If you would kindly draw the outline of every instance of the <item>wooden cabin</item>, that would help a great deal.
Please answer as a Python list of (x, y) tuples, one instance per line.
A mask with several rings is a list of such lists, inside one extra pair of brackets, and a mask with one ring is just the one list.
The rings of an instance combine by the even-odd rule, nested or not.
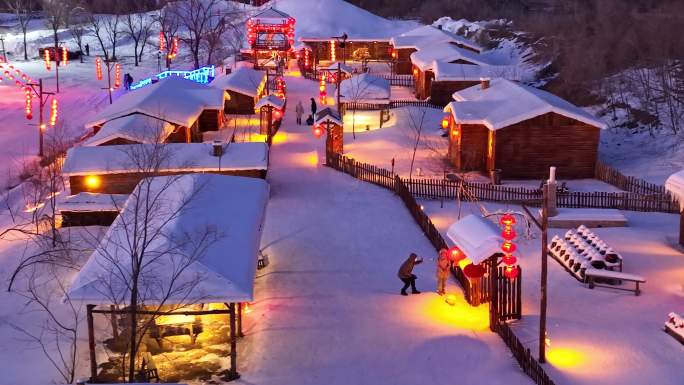
[[(493, 63), (489, 60), (476, 53), (446, 43), (430, 46), (432, 47), (419, 50), (410, 55), (413, 71), (416, 98), (421, 99), (426, 99), (430, 97), (432, 84), (435, 78), (435, 65), (439, 63), (443, 65), (450, 64), (455, 64), (488, 67), (492, 67)], [(485, 70), (473, 70), (463, 71), (469, 74), (476, 72)]]
[(449, 160), (460, 172), (500, 170), (501, 177), (509, 179), (541, 179), (547, 175), (549, 167), (556, 165), (559, 177), (565, 179), (592, 178), (598, 154), (600, 130), (606, 126), (597, 118), (580, 108), (550, 93), (514, 82), (499, 78), (491, 81), (483, 79), (482, 84), (454, 93), (454, 100), (444, 110), (449, 113)]
[(379, 110), (379, 128), (390, 119), (389, 109), (391, 96), (391, 87), (388, 80), (365, 73), (364, 74), (353, 76), (345, 80), (340, 83), (340, 111), (343, 115), (349, 110)]
[(267, 79), (266, 72), (252, 69), (247, 67), (242, 67), (228, 75), (216, 78), (211, 84), (212, 87), (223, 90), (226, 94), (224, 109), (225, 113), (230, 114), (250, 115), (255, 113), (255, 103), (264, 95)]
[(390, 42), (392, 49), (393, 69), (395, 74), (412, 74), (413, 66), (411, 60), (411, 55), (415, 52), (421, 49), (428, 49), (433, 46), (440, 44), (451, 44), (462, 49), (471, 51), (478, 54), (482, 52), (483, 48), (466, 38), (443, 30), (439, 27), (429, 26), (423, 26), (390, 38)]
[(678, 172), (671, 175), (666, 181), (665, 186), (667, 191), (679, 202), (680, 206), (680, 215), (679, 238), (679, 244), (684, 247), (684, 169)]
[(85, 146), (118, 145), (148, 143), (180, 143), (203, 142), (202, 132), (216, 131), (224, 125), (224, 93), (214, 88), (179, 77), (168, 77), (157, 82), (126, 93), (94, 116), (85, 126), (93, 130), (93, 136), (86, 141)]
[[(162, 175), (204, 173), (211, 173), (262, 178), (266, 177), (268, 162), (268, 149), (265, 143), (249, 142), (245, 143), (215, 143), (165, 144), (161, 146), (155, 144), (84, 147), (75, 147), (68, 150), (62, 173), (70, 179), (70, 195), (86, 192), (104, 194), (130, 194), (141, 179), (153, 175)], [(155, 168), (149, 164), (158, 164)]]
[(486, 66), (462, 64), (455, 64), (439, 61), (432, 64), (431, 69), (425, 72), (425, 77), (423, 87), (420, 92), (433, 103), (441, 106), (445, 106), (453, 100), (452, 95), (456, 92), (480, 84), (481, 80), (490, 77), (490, 66)]

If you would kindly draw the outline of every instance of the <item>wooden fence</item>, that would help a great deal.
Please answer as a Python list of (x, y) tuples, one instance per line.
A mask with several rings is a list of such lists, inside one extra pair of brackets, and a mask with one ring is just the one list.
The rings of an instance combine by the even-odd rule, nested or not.
[(595, 178), (604, 182), (612, 185), (622, 190), (644, 195), (650, 195), (657, 194), (668, 195), (668, 193), (663, 185), (654, 184), (632, 176), (626, 176), (619, 171), (597, 160), (595, 167)]
[(414, 77), (411, 75), (389, 74), (377, 74), (373, 76), (375, 76), (388, 80), (391, 86), (414, 87)]
[(538, 361), (531, 355), (529, 348), (525, 348), (518, 338), (507, 323), (502, 322), (496, 325), (495, 331), (503, 340), (510, 350), (523, 371), (538, 385), (555, 385)]
[[(542, 198), (541, 190), (522, 187), (514, 187), (464, 181), (454, 182), (443, 179), (417, 179), (399, 178), (413, 196), (424, 199), (439, 200), (454, 200), (459, 197), (465, 200), (478, 200), (511, 203), (520, 203), (525, 202), (532, 206), (539, 206)], [(644, 195), (632, 192), (570, 192), (557, 194), (557, 206), (568, 208), (595, 208), (647, 212), (679, 213), (679, 204), (668, 194), (656, 194)], [(393, 181), (396, 176), (391, 171), (368, 164), (362, 163), (338, 154), (327, 154), (327, 162), (329, 166), (366, 181), (394, 190)]]
[(394, 100), (390, 101), (390, 108), (397, 108), (410, 106), (413, 107), (417, 107), (432, 108), (442, 110), (444, 106), (440, 106), (429, 101), (419, 100), (414, 100), (408, 99), (406, 100)]

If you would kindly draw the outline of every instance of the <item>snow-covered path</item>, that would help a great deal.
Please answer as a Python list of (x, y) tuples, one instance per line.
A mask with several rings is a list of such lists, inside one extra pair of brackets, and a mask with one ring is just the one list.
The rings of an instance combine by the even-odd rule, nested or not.
[[(324, 167), (324, 139), (315, 140), (309, 127), (295, 125), (294, 107), (300, 99), (308, 110), (310, 97), (317, 93), (317, 83), (288, 76), (288, 113), (272, 150), (269, 177), (271, 197), (262, 245), (272, 264), (258, 273), (256, 284), (256, 300), (245, 320), (245, 337), (241, 345), (239, 368), (243, 376), (242, 383), (266, 385), (315, 384), (469, 384), (530, 384), (498, 337), (487, 330), (487, 307), (473, 308), (462, 302), (451, 308), (435, 294), (434, 263), (429, 260), (436, 254), (401, 202), (392, 193)], [(417, 266), (418, 286), (425, 293), (406, 297), (398, 295), (401, 284), (395, 275), (399, 266), (411, 251), (427, 258), (426, 263)]]

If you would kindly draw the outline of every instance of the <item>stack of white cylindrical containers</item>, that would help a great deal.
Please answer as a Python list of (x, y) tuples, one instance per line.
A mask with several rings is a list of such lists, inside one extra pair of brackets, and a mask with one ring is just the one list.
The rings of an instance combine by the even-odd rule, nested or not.
[(560, 263), (574, 276), (582, 282), (586, 279), (584, 274), (587, 268), (615, 270), (616, 271), (622, 271), (622, 257), (610, 247), (586, 226), (582, 225), (575, 229), (568, 230), (563, 237), (557, 235), (553, 237), (548, 247), (549, 254)]

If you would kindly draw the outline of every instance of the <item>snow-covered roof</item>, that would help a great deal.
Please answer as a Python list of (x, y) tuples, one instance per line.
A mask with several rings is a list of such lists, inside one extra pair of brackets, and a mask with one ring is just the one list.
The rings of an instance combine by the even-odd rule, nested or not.
[(63, 169), (64, 176), (116, 174), (135, 172), (142, 167), (137, 163), (146, 163), (145, 159), (159, 159), (158, 172), (203, 172), (235, 170), (266, 170), (268, 163), (268, 149), (266, 143), (254, 142), (244, 143), (225, 143), (222, 157), (212, 156), (212, 143), (180, 143), (158, 144), (141, 144), (110, 146), (82, 147), (74, 147), (68, 150)]
[(455, 64), (442, 61), (435, 61), (431, 66), (435, 76), (434, 81), (478, 81), (483, 78), (490, 78), (492, 71), (490, 66), (473, 65), (463, 64)]
[(141, 143), (149, 143), (162, 142), (174, 131), (174, 126), (168, 122), (156, 118), (137, 113), (107, 121), (96, 134), (87, 140), (84, 144), (86, 146), (97, 146), (117, 138), (121, 138)]
[(468, 215), (450, 226), (447, 231), (447, 236), (448, 240), (460, 249), (474, 264), (478, 264), (484, 261), (493, 255), (500, 252), (500, 248), (502, 241), (499, 229), (491, 222), (484, 218), (472, 215)]
[(271, 7), (251, 17), (250, 19), (256, 22), (264, 24), (284, 24), (288, 22), (291, 17), (286, 13), (277, 9)]
[(343, 122), (337, 109), (330, 107), (326, 107), (326, 108), (316, 113), (316, 118), (313, 124), (319, 124), (329, 122), (336, 124), (343, 127)]
[(135, 113), (139, 113), (154, 117), (182, 126), (188, 127), (192, 125), (204, 110), (222, 110), (224, 102), (224, 93), (216, 89), (179, 77), (168, 77), (148, 86), (126, 93), (104, 109), (95, 114), (85, 125), (89, 128), (117, 118)]
[(600, 128), (605, 128), (605, 123), (588, 112), (555, 95), (539, 89), (501, 78), (491, 79), (489, 88), (483, 89), (480, 84), (454, 93), (452, 97), (456, 100), (445, 107), (444, 112), (451, 112), (457, 122), (464, 124), (483, 124), (491, 130), (495, 130), (515, 124), (548, 113), (555, 113)]
[[(268, 183), (260, 179), (209, 174), (192, 174), (190, 175), (157, 177), (148, 182), (141, 182), (125, 204), (124, 208), (86, 263), (77, 275), (68, 292), (70, 299), (91, 304), (122, 304), (129, 295), (131, 248), (126, 240), (132, 236), (132, 223), (143, 223), (143, 215), (149, 215), (147, 225), (142, 225), (155, 235), (145, 249), (146, 265), (139, 280), (139, 290), (145, 297), (145, 304), (159, 304), (165, 292), (171, 292), (166, 304), (241, 302), (253, 301), (253, 288), (262, 227), (268, 199)], [(135, 210), (136, 203), (144, 199), (152, 210)], [(199, 239), (187, 239), (200, 231), (207, 237), (202, 246)], [(199, 247), (204, 249), (190, 257)]]
[(63, 201), (58, 204), (58, 211), (81, 212), (110, 211), (120, 211), (129, 196), (128, 194), (103, 194), (97, 193), (81, 192), (81, 193), (69, 196)]
[(348, 74), (353, 74), (354, 70), (351, 66), (347, 65), (347, 64), (336, 61), (327, 66), (328, 67), (318, 67), (319, 71), (322, 71), (337, 72), (339, 67), (340, 72)]
[(364, 74), (353, 76), (348, 79), (343, 80), (340, 85), (341, 95), (340, 99), (344, 102), (369, 103), (374, 104), (384, 104), (389, 103), (391, 92), (391, 87), (388, 80), (365, 73)]
[(439, 43), (422, 49), (411, 54), (410, 58), (413, 64), (423, 71), (431, 70), (433, 62), (453, 62), (459, 60), (463, 60), (476, 65), (495, 65), (497, 64), (488, 57), (466, 49), (461, 48), (451, 44), (445, 43)]
[(669, 176), (665, 183), (665, 188), (679, 201), (681, 210), (684, 210), (684, 170), (682, 170)]
[(255, 109), (259, 109), (263, 107), (269, 106), (273, 107), (277, 109), (282, 109), (285, 105), (285, 100), (277, 96), (273, 95), (267, 95), (258, 100), (258, 101), (255, 105)]
[(469, 39), (461, 36), (438, 28), (430, 25), (425, 25), (403, 33), (393, 37), (390, 41), (394, 48), (409, 48), (420, 49), (434, 44), (443, 43), (448, 43), (452, 42), (472, 49), (481, 52), (483, 48)]
[(263, 71), (255, 70), (248, 67), (240, 67), (230, 74), (226, 76), (218, 77), (212, 81), (211, 86), (212, 87), (224, 90), (228, 90), (245, 95), (256, 97), (265, 84), (266, 80), (266, 73)]

